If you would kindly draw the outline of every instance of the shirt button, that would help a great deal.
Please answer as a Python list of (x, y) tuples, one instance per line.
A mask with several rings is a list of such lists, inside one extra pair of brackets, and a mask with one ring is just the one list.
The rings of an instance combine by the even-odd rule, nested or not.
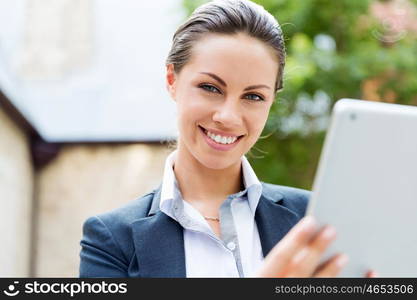
[(235, 250), (236, 246), (237, 245), (233, 242), (229, 242), (227, 245), (227, 248), (232, 251)]

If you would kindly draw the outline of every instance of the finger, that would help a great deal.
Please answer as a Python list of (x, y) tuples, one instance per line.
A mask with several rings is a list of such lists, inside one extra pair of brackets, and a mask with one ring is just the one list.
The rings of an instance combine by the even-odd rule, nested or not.
[(322, 264), (317, 270), (314, 275), (314, 277), (337, 277), (338, 275), (341, 271), (343, 267), (347, 264), (348, 260), (348, 259), (347, 255), (343, 254), (337, 254)]
[(374, 278), (379, 277), (379, 274), (376, 272), (372, 270), (368, 270), (370, 271), (366, 272), (365, 277), (368, 278)]
[(331, 243), (336, 237), (336, 231), (333, 226), (325, 225), (319, 232), (311, 241), (305, 249), (295, 258), (293, 263), (292, 270), (289, 270), (289, 277), (311, 277), (314, 272), (319, 264), (321, 258), (328, 247)]
[(314, 235), (316, 231), (317, 226), (316, 222), (312, 216), (305, 217), (291, 229), (283, 239), (276, 245), (274, 247), (266, 257), (258, 276), (267, 277), (280, 277), (283, 271), (297, 253), (304, 248)]

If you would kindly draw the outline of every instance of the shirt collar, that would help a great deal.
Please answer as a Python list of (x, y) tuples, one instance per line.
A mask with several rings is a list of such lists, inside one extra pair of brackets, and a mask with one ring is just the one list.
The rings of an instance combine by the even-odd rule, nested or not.
[[(233, 195), (238, 196), (243, 195), (247, 190), (249, 205), (251, 210), (254, 214), (262, 192), (262, 186), (250, 164), (246, 157), (243, 155), (241, 158), (243, 175), (243, 179), (245, 190)], [(167, 200), (174, 199), (175, 191), (179, 189), (178, 185), (173, 168), (177, 153), (178, 150), (174, 150), (173, 152), (169, 154), (165, 162), (163, 178), (161, 190), (161, 196), (159, 206), (162, 211), (162, 207)]]
[(248, 192), (248, 199), (250, 208), (253, 214), (255, 213), (258, 202), (262, 193), (262, 186), (254, 171), (246, 157), (243, 155), (241, 159), (242, 163), (243, 177), (245, 188)]
[(177, 153), (177, 150), (176, 150), (171, 153), (170, 153), (166, 159), (165, 164), (163, 176), (162, 186), (161, 189), (160, 208), (161, 208), (164, 201), (166, 200), (173, 199), (174, 197), (174, 190), (176, 183), (175, 172), (174, 174), (173, 168)]

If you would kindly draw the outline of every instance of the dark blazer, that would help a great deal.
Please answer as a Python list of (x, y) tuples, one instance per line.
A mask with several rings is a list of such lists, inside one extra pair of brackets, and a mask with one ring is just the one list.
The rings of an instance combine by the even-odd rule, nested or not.
[[(161, 185), (156, 190), (117, 209), (97, 216), (91, 217), (85, 221), (83, 228), (83, 237), (80, 243), (82, 247), (80, 254), (80, 277), (186, 277), (183, 229), (180, 224), (159, 210)], [(310, 195), (308, 191), (261, 182), (263, 189), (255, 215), (263, 253), (265, 257), (276, 243), (304, 216), (308, 199)]]

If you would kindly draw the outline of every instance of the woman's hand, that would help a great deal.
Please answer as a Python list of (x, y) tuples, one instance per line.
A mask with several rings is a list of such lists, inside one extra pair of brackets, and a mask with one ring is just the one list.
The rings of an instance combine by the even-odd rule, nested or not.
[(288, 233), (270, 252), (266, 257), (262, 266), (257, 273), (258, 277), (336, 277), (348, 261), (348, 257), (344, 254), (339, 254), (335, 255), (324, 262), (320, 263), (323, 254), (336, 236), (336, 231), (332, 226), (326, 225), (317, 232), (318, 226), (313, 217), (307, 216), (302, 219), (298, 224), (291, 229)]

